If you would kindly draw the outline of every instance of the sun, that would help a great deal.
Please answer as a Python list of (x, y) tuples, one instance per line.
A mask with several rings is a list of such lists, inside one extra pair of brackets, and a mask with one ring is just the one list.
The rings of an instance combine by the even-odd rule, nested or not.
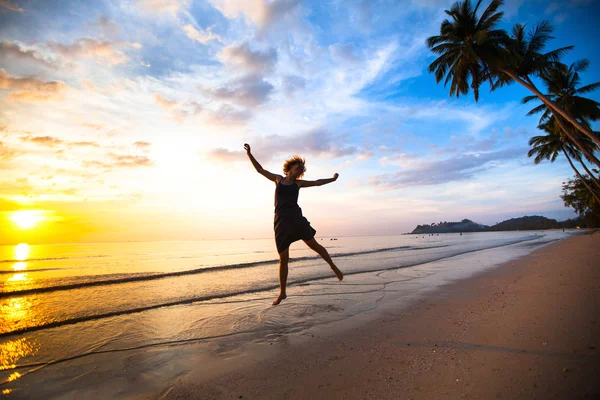
[(15, 223), (20, 227), (25, 229), (34, 227), (36, 224), (44, 219), (42, 211), (36, 210), (22, 210), (13, 212), (10, 218)]

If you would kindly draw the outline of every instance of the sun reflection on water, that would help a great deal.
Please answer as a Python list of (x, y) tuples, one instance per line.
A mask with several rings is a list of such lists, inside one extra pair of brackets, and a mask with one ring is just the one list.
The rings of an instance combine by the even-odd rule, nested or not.
[(21, 271), (26, 269), (27, 265), (27, 263), (25, 262), (17, 262), (12, 266), (13, 270), (17, 271)]
[(6, 280), (9, 281), (14, 282), (17, 281), (23, 281), (27, 280), (27, 273), (16, 273), (10, 278)]
[(22, 261), (27, 259), (29, 255), (30, 250), (30, 246), (25, 243), (21, 243), (15, 246), (15, 259), (18, 260)]
[[(11, 340), (0, 344), (0, 370), (6, 370), (14, 368), (16, 365), (17, 361), (24, 357), (36, 354), (39, 349), (37, 345), (32, 343), (26, 338), (19, 338), (21, 339)], [(21, 376), (18, 372), (13, 372), (8, 379), (10, 381), (17, 379)]]

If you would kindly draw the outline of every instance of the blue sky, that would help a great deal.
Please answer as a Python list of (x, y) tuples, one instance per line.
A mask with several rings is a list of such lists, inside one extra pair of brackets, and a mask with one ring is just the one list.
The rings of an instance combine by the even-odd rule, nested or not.
[[(241, 146), (248, 141), (262, 166), (279, 174), (284, 160), (296, 153), (308, 158), (306, 180), (341, 175), (335, 184), (302, 191), (300, 204), (320, 235), (394, 234), (409, 231), (417, 224), (469, 218), (488, 225), (512, 217), (535, 214), (561, 219), (575, 216), (560, 200), (561, 183), (573, 174), (565, 160), (535, 166), (526, 156), (528, 139), (536, 134), (537, 118), (525, 116), (532, 106), (519, 104), (528, 91), (515, 84), (491, 93), (484, 87), (476, 104), (471, 96), (449, 99), (448, 92), (426, 69), (435, 56), (425, 46), (425, 38), (437, 34), (450, 1), (160, 0), (54, 1), (0, 0), (0, 170), (0, 212), (23, 208), (43, 210), (63, 228), (63, 240), (96, 240), (270, 237), (273, 185), (253, 171)], [(556, 37), (547, 48), (576, 45), (564, 60), (568, 63), (587, 57), (592, 65), (582, 76), (583, 85), (599, 81), (598, 2), (577, 0), (561, 2), (507, 0), (502, 27), (508, 30), (517, 22), (532, 26), (545, 18), (554, 24)], [(127, 229), (114, 229), (126, 220)], [(24, 233), (12, 232), (11, 241)]]

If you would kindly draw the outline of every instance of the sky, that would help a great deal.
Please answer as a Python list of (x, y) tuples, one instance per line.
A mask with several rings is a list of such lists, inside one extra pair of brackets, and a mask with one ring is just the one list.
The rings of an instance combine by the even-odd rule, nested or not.
[[(328, 178), (339, 172), (339, 180), (328, 185), (301, 189), (299, 204), (319, 236), (387, 235), (408, 232), (419, 224), (468, 218), (486, 225), (525, 215), (542, 215), (561, 220), (576, 216), (559, 198), (562, 182), (574, 175), (565, 159), (536, 165), (527, 156), (529, 138), (537, 134), (538, 118), (525, 116), (533, 106), (519, 103), (530, 92), (515, 84), (491, 93), (484, 86), (477, 104), (471, 95), (450, 99), (448, 90), (426, 70), (435, 57), (425, 45), (426, 38), (439, 33), (439, 26), (452, 2), (439, 0), (325, 0), (151, 0), (57, 1), (0, 0), (0, 244), (33, 243), (272, 238), (274, 184), (255, 172), (242, 147), (246, 142), (266, 170), (281, 174), (284, 160), (297, 154), (307, 159), (305, 180)], [(564, 60), (567, 64), (586, 57), (592, 64), (582, 75), (582, 85), (600, 81), (598, 2), (577, 0), (564, 1), (510, 0), (503, 7), (505, 14), (501, 27), (508, 30), (517, 22), (532, 26), (545, 19), (554, 23), (556, 37), (547, 48), (576, 45)], [(600, 101), (598, 92), (589, 96)]]

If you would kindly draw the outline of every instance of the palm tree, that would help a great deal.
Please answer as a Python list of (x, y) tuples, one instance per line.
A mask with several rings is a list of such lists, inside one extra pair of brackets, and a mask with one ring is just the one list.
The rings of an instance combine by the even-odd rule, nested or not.
[(573, 46), (565, 47), (546, 53), (540, 53), (547, 41), (551, 39), (552, 26), (547, 22), (540, 23), (525, 36), (524, 26), (518, 24), (513, 30), (513, 36), (509, 37), (505, 31), (495, 28), (504, 13), (497, 10), (503, 4), (503, 0), (493, 0), (478, 18), (477, 12), (482, 0), (473, 7), (470, 0), (455, 3), (446, 13), (453, 19), (443, 21), (440, 27), (440, 35), (427, 38), (427, 46), (440, 56), (429, 65), (429, 71), (435, 74), (438, 84), (445, 76), (444, 85), (451, 81), (450, 96), (459, 96), (473, 90), (476, 102), (479, 97), (479, 88), (484, 81), (489, 80), (492, 90), (512, 82), (517, 82), (532, 92), (546, 105), (572, 124), (583, 133), (600, 145), (600, 140), (588, 129), (583, 126), (570, 115), (547, 98), (536, 88), (529, 77), (531, 75), (540, 75)]
[[(572, 162), (571, 157), (576, 158), (581, 161), (580, 153), (578, 149), (573, 148), (568, 141), (568, 138), (561, 134), (555, 125), (555, 120), (551, 120), (538, 126), (538, 129), (546, 132), (546, 135), (532, 137), (529, 141), (529, 145), (533, 147), (528, 151), (528, 157), (534, 157), (534, 163), (537, 164), (544, 160), (549, 160), (554, 163), (560, 153), (564, 154), (568, 161), (571, 167), (586, 186), (590, 192), (600, 204), (600, 199), (595, 191), (591, 188)], [(587, 169), (582, 161), (582, 165)]]
[(440, 27), (440, 35), (429, 37), (426, 42), (428, 46), (432, 51), (440, 56), (429, 65), (428, 71), (434, 74), (438, 83), (445, 77), (444, 86), (451, 80), (450, 95), (458, 97), (469, 92), (470, 87), (473, 91), (476, 102), (479, 97), (479, 88), (483, 81), (490, 79), (492, 75), (489, 64), (489, 60), (498, 60), (502, 58), (503, 49), (508, 43), (509, 38), (504, 30), (494, 29), (504, 13), (496, 10), (503, 4), (503, 0), (493, 0), (480, 17), (476, 14), (482, 0), (479, 0), (473, 9), (470, 0), (456, 2), (450, 9), (445, 11), (452, 18), (452, 22), (447, 19), (443, 21)]
[[(581, 152), (576, 148), (571, 140), (571, 136), (565, 135), (563, 130), (555, 123), (560, 120), (552, 116), (545, 122), (539, 125), (538, 129), (542, 130), (548, 133), (548, 135), (540, 137), (538, 136), (534, 138), (546, 138), (546, 140), (539, 139), (534, 142), (538, 143), (541, 140), (546, 143), (550, 141), (554, 142), (561, 143), (568, 149), (573, 150), (568, 154), (577, 159), (596, 186), (600, 189), (600, 182), (588, 168), (581, 156)], [(591, 151), (595, 151), (599, 148), (588, 138), (577, 133), (573, 133), (573, 137), (575, 138), (579, 135), (578, 141), (584, 149)], [(537, 156), (535, 162), (537, 165), (541, 160), (537, 160)], [(530, 145), (532, 145), (533, 137), (530, 141)], [(527, 154), (531, 157), (531, 151)], [(554, 162), (555, 158), (550, 161)]]
[[(563, 64), (557, 64), (543, 73), (540, 77), (547, 90), (545, 96), (570, 113), (584, 126), (591, 128), (590, 121), (596, 121), (600, 119), (600, 104), (594, 100), (579, 96), (600, 88), (600, 82), (598, 82), (581, 87), (579, 73), (585, 71), (589, 65), (589, 60), (579, 60), (568, 67)], [(553, 110), (549, 109), (546, 104), (542, 103), (531, 110), (527, 115), (532, 115), (542, 112), (540, 124), (554, 116), (561, 128), (585, 155), (587, 159), (600, 167), (600, 160), (592, 153), (599, 150), (598, 146), (589, 147), (578, 142), (576, 133), (573, 129), (563, 122), (562, 118), (556, 116)], [(527, 103), (538, 99), (537, 96), (527, 96), (521, 102)]]

